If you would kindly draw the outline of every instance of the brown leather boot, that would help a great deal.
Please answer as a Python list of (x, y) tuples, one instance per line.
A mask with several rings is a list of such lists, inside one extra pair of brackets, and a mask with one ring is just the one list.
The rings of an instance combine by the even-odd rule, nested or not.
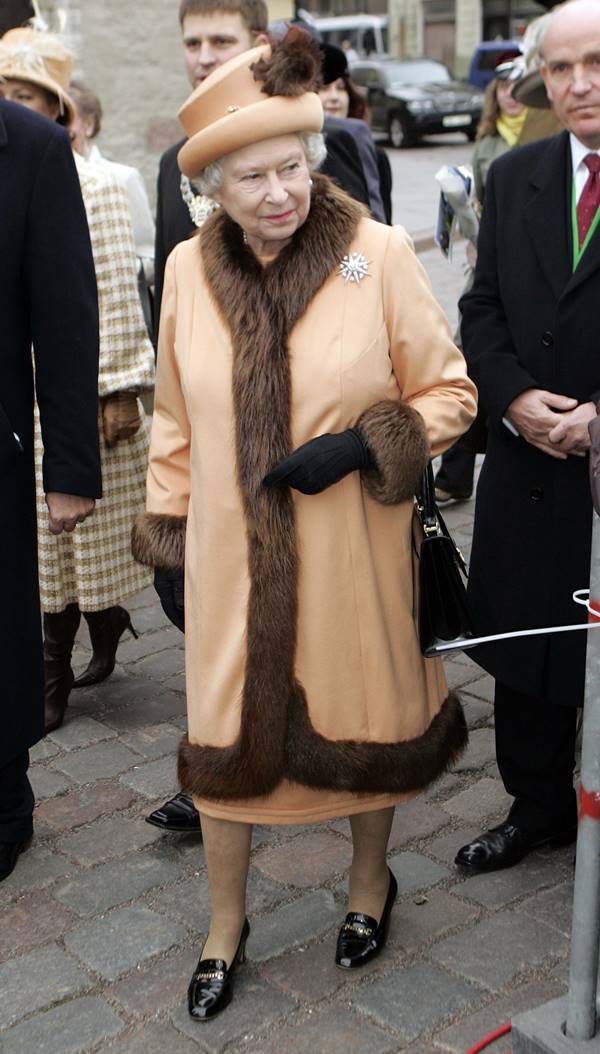
[(57, 614), (44, 613), (43, 619), (44, 637), (45, 712), (45, 729), (47, 734), (61, 726), (67, 706), (69, 694), (73, 685), (74, 677), (71, 667), (71, 655), (80, 620), (80, 612), (77, 604), (69, 604), (64, 611)]
[(103, 681), (108, 678), (114, 669), (118, 644), (121, 636), (128, 628), (137, 640), (138, 635), (132, 625), (129, 613), (122, 606), (114, 606), (103, 611), (83, 613), (84, 617), (88, 624), (91, 642), (93, 647), (93, 656), (87, 668), (74, 682), (74, 688), (92, 685)]

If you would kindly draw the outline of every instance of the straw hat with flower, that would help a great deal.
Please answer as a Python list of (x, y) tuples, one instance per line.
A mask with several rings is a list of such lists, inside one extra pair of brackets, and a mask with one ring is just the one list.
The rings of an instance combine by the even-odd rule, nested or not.
[(0, 40), (0, 79), (13, 79), (26, 81), (43, 88), (57, 97), (61, 114), (69, 124), (76, 112), (75, 105), (68, 92), (73, 62), (72, 53), (52, 34), (29, 28), (16, 28), (8, 31)]

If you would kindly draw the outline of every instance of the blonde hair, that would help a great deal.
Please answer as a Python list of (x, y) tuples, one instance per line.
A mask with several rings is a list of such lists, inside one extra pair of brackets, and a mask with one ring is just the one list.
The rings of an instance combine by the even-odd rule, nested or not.
[(488, 85), (485, 91), (483, 108), (481, 117), (477, 128), (476, 139), (478, 141), (488, 136), (495, 136), (497, 133), (497, 122), (500, 115), (500, 109), (497, 98), (497, 93), (498, 79), (494, 78)]

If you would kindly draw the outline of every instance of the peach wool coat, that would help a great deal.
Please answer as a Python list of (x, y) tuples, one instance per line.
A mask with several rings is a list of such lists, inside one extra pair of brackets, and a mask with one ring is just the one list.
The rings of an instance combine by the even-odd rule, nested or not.
[[(466, 430), (476, 410), (475, 389), (405, 231), (376, 223), (325, 177), (315, 177), (309, 218), (273, 262), (263, 265), (244, 244), (241, 229), (219, 210), (195, 238), (178, 245), (168, 260), (162, 308), (155, 405), (147, 489), (147, 511), (134, 527), (133, 548), (139, 562), (166, 568), (185, 567), (185, 629), (189, 729), (178, 754), (181, 785), (208, 815), (251, 822), (304, 822), (384, 807), (424, 787), (440, 775), (466, 744), (467, 732), (459, 701), (448, 693), (440, 661), (422, 659), (415, 626), (413, 495), (428, 457), (440, 453)], [(349, 475), (319, 495), (304, 495), (287, 487), (266, 489), (262, 479), (281, 458), (310, 438), (360, 425), (377, 467)], [(369, 269), (362, 281), (347, 281), (339, 266), (348, 253), (362, 253)]]

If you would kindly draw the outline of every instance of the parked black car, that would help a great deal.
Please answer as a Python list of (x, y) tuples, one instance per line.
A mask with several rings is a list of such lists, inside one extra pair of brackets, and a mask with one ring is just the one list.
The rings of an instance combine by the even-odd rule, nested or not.
[(406, 60), (385, 59), (361, 61), (352, 64), (350, 72), (353, 81), (367, 92), (373, 132), (386, 132), (394, 148), (413, 144), (425, 135), (462, 131), (470, 140), (474, 140), (483, 105), (483, 94), (465, 82), (452, 80), (447, 69), (443, 64), (427, 59)]

